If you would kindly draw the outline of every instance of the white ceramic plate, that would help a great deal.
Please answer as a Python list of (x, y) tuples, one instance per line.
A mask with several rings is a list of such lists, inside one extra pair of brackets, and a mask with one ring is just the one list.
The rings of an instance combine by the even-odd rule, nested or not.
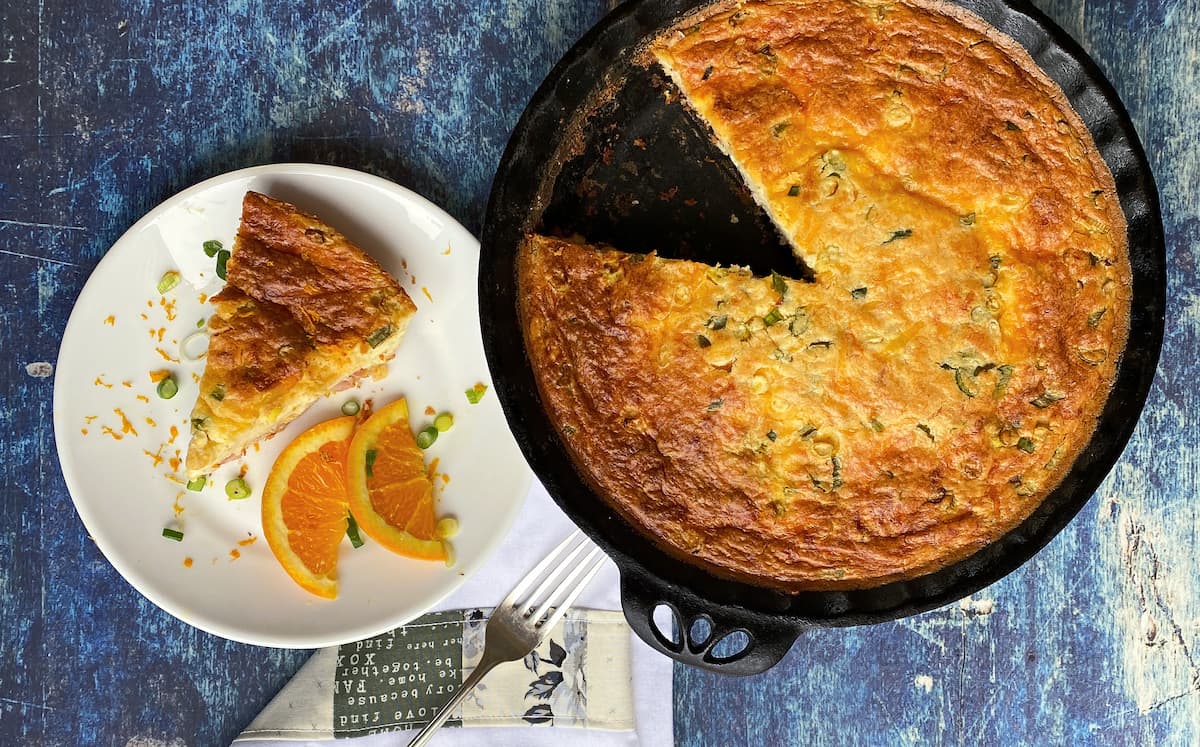
[[(489, 390), (478, 405), (470, 405), (463, 391), (479, 382), (491, 386), (483, 352), (476, 295), (478, 243), (464, 228), (431, 202), (389, 181), (345, 169), (303, 163), (248, 168), (211, 179), (166, 200), (134, 225), (104, 257), (81, 292), (64, 333), (55, 380), (54, 425), (62, 471), (80, 517), (103, 554), (135, 588), (160, 607), (191, 625), (233, 640), (268, 646), (310, 648), (362, 639), (403, 624), (437, 604), (489, 557), (510, 527), (528, 491), (532, 475), (510, 433), (495, 394)], [(213, 295), (222, 285), (201, 245), (210, 238), (232, 247), (244, 194), (249, 188), (291, 202), (342, 231), (395, 276), (419, 307), (385, 379), (320, 401), (278, 435), (212, 475), (201, 493), (184, 490), (182, 460), (186, 453), (189, 418), (203, 364), (180, 359), (179, 344), (210, 311), (201, 294)], [(339, 599), (325, 602), (303, 591), (282, 571), (262, 537), (259, 492), (278, 453), (306, 427), (340, 414), (341, 404), (351, 397), (383, 404), (407, 395), (414, 429), (433, 421), (426, 408), (454, 413), (456, 423), (426, 453), (451, 480), (438, 480), (438, 515), (454, 515), (460, 523), (454, 567), (397, 557), (370, 540), (357, 551), (345, 540), (339, 553)], [(148, 374), (163, 368), (175, 370), (181, 391), (172, 400), (159, 399)], [(229, 501), (223, 487), (243, 466), (254, 494), (246, 500)], [(164, 271), (180, 270), (184, 281), (164, 297), (155, 289)], [(164, 526), (184, 531), (180, 543), (162, 537)]]

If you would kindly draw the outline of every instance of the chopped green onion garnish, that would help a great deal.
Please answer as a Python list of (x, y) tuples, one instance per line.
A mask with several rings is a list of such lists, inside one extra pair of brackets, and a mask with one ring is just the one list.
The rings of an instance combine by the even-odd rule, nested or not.
[(225, 491), (228, 497), (232, 500), (239, 500), (247, 498), (251, 493), (250, 487), (246, 481), (240, 477), (229, 481), (225, 487)]
[(697, 343), (699, 347), (704, 348), (710, 347), (712, 343), (705, 335), (699, 334), (696, 337)]
[(203, 319), (198, 320), (196, 324), (196, 328), (199, 329), (204, 327), (206, 323), (207, 319), (201, 318)]
[(711, 412), (712, 411), (720, 410), (723, 405), (723, 399), (717, 399), (710, 402), (706, 409)]
[(724, 329), (727, 323), (728, 315), (712, 316), (706, 324), (711, 330), (718, 331)]
[(210, 393), (211, 398), (217, 401), (222, 401), (225, 397), (225, 390), (224, 385), (218, 384)]
[(965, 395), (970, 398), (974, 398), (977, 393), (973, 378), (967, 370), (963, 368), (955, 369), (955, 382), (958, 389)]
[(186, 485), (187, 489), (194, 492), (199, 492), (206, 486), (206, 476), (201, 476), (188, 481)]
[(791, 185), (787, 193), (788, 197), (795, 197), (799, 195), (800, 189), (799, 185)]
[(207, 257), (214, 257), (217, 253), (223, 249), (223, 245), (221, 241), (217, 240), (208, 240), (203, 243), (203, 248)]
[(777, 439), (778, 435), (773, 429), (767, 432), (766, 436), (769, 440), (773, 442)]
[(868, 288), (864, 287), (859, 287), (852, 290), (851, 293), (852, 298), (856, 300), (862, 300), (867, 296), (868, 292)]
[(162, 533), (163, 537), (177, 542), (182, 541), (184, 537), (184, 533), (175, 529), (163, 528)]
[(893, 232), (889, 238), (882, 242), (884, 245), (900, 239), (905, 239), (911, 237), (913, 233), (912, 229), (901, 229)]
[(367, 477), (373, 477), (373, 467), (378, 455), (378, 450), (374, 449), (368, 449), (365, 454), (365, 472)]
[(205, 416), (200, 418), (191, 418), (191, 424), (192, 428), (196, 430), (205, 430), (208, 424), (208, 420)]
[(223, 249), (217, 252), (216, 273), (219, 278), (223, 280), (227, 280), (227, 263), (231, 255), (229, 251)]
[(1018, 449), (1027, 453), (1033, 453), (1035, 450), (1034, 442), (1028, 437), (1020, 437), (1016, 445)]
[(362, 546), (364, 543), (359, 533), (358, 525), (353, 515), (348, 513), (347, 517), (348, 523), (346, 534), (350, 540), (353, 547), (357, 549)]
[(999, 268), (1002, 262), (1002, 259), (1000, 255), (991, 255), (989, 258), (989, 264), (992, 270), (995, 270)]
[(1066, 394), (1060, 394), (1047, 391), (1029, 402), (1035, 407), (1042, 409), (1046, 408), (1053, 404), (1066, 398)]
[(422, 449), (429, 449), (437, 439), (438, 435), (438, 428), (431, 426), (423, 429), (417, 434), (415, 440), (418, 447)]
[(968, 227), (974, 225), (976, 220), (976, 214), (972, 212), (960, 217), (960, 224), (965, 227)]
[(348, 399), (341, 407), (341, 412), (347, 416), (353, 416), (358, 414), (361, 408), (360, 403), (355, 399)]
[(773, 289), (779, 296), (786, 296), (788, 288), (784, 278), (778, 274), (773, 272), (771, 279)]
[(454, 425), (454, 419), (452, 414), (448, 412), (443, 412), (436, 416), (434, 422), (434, 426), (438, 432), (442, 433), (447, 431)]
[(178, 393), (179, 387), (173, 376), (167, 376), (158, 383), (156, 390), (159, 397), (163, 399), (171, 399)]
[(1013, 372), (1013, 366), (1009, 365), (1002, 365), (996, 368), (997, 374), (997, 379), (994, 390), (993, 397), (999, 399), (1010, 382)]
[(181, 280), (181, 276), (179, 272), (172, 270), (163, 274), (157, 285), (157, 289), (160, 294), (164, 294), (178, 286)]
[(481, 383), (477, 383), (475, 386), (465, 391), (466, 397), (470, 404), (478, 404), (487, 390), (487, 386)]
[(783, 319), (782, 315), (778, 308), (774, 308), (764, 316), (763, 320), (765, 326), (771, 326)]
[(371, 333), (366, 339), (369, 345), (374, 348), (381, 344), (385, 340), (393, 334), (393, 328), (390, 324), (382, 327)]

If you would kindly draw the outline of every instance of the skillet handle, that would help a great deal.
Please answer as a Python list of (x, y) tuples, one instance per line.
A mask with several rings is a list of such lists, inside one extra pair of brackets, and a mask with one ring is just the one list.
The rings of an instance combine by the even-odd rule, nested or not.
[[(780, 661), (801, 633), (811, 627), (739, 607), (706, 602), (685, 589), (670, 586), (638, 569), (621, 568), (621, 591), (623, 611), (630, 626), (650, 646), (678, 662), (719, 673), (744, 676), (764, 672)], [(662, 604), (672, 611), (678, 628), (678, 643), (660, 631), (653, 619), (654, 610)], [(746, 646), (738, 652), (723, 656), (713, 653), (717, 643), (726, 636), (739, 631), (749, 637)], [(693, 622), (705, 618), (710, 624), (710, 633), (701, 640), (694, 639), (691, 633)]]

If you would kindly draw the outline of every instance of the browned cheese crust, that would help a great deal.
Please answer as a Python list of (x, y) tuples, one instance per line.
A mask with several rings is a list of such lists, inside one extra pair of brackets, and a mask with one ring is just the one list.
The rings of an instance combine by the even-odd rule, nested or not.
[(391, 358), (416, 307), (397, 282), (371, 258), (338, 231), (289, 204), (251, 191), (244, 196), (242, 219), (227, 270), (227, 286), (210, 301), (216, 306), (209, 324), (210, 346), (192, 417), (192, 437), (186, 458), (189, 476), (197, 476), (240, 454), (252, 441), (279, 430), (342, 382), (380, 373)]
[(1078, 118), (1020, 48), (961, 12), (918, 3), (864, 4), (836, 1), (725, 3), (713, 14), (687, 20), (652, 49), (816, 277), (810, 284), (533, 238), (521, 249), (520, 276), (527, 347), (545, 404), (583, 473), (622, 516), (670, 550), (719, 574), (789, 589), (857, 588), (924, 574), (970, 554), (1021, 522), (1061, 480), (1093, 430), (1124, 346), (1131, 290), (1123, 222), (1110, 176)]

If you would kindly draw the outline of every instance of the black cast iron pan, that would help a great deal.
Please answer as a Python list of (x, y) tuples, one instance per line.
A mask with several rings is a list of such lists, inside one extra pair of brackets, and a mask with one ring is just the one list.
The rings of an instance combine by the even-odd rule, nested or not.
[[(1115, 383), (1094, 435), (1061, 485), (1017, 528), (964, 561), (916, 579), (856, 591), (788, 593), (718, 578), (667, 554), (626, 523), (579, 476), (543, 408), (525, 351), (517, 310), (516, 249), (529, 230), (572, 233), (634, 251), (657, 249), (661, 255), (725, 264), (748, 264), (758, 273), (804, 274), (732, 167), (689, 113), (663, 95), (671, 86), (661, 71), (632, 62), (639, 45), (709, 0), (630, 0), (609, 15), (566, 54), (536, 93), (517, 126), (496, 175), (483, 230), (479, 283), (481, 321), (489, 367), (508, 421), (529, 463), (562, 509), (614, 559), (621, 572), (624, 612), (631, 626), (650, 645), (678, 661), (725, 673), (752, 674), (774, 666), (805, 628), (882, 622), (945, 605), (996, 581), (1032, 557), (1080, 510), (1117, 460), (1133, 430), (1152, 381), (1162, 339), (1165, 298), (1165, 251), (1156, 187), (1137, 136), (1125, 110), (1101, 72), (1071, 38), (1023, 0), (953, 0), (1023, 46), (1042, 69), (1058, 83), (1089, 130), (1113, 174), (1127, 223), (1133, 282), (1131, 330)], [(669, 637), (654, 624), (653, 611), (662, 604), (671, 609), (684, 632)], [(722, 657), (714, 643), (738, 630), (749, 638), (742, 651)], [(688, 634), (697, 619), (707, 621), (712, 632), (702, 641)], [(721, 256), (720, 247), (738, 247), (736, 256)]]

